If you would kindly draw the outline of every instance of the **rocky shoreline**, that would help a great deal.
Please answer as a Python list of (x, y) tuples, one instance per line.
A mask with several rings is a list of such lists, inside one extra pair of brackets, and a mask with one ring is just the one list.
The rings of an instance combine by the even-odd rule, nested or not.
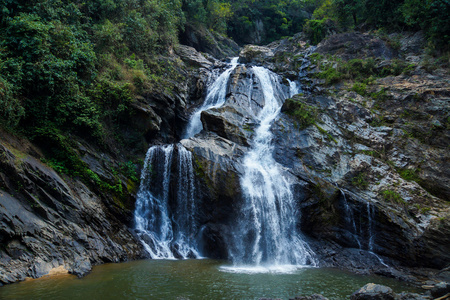
[[(371, 283), (366, 284), (366, 285), (353, 293), (348, 299), (353, 300), (427, 300), (429, 299), (442, 300), (450, 298), (450, 283), (441, 282), (434, 285), (424, 287), (427, 291), (421, 294), (415, 293), (408, 293), (404, 292), (400, 293), (396, 293), (389, 287)], [(289, 300), (327, 300), (329, 299), (319, 294), (314, 294), (310, 296), (298, 296)], [(273, 300), (271, 299), (261, 298), (260, 300)]]

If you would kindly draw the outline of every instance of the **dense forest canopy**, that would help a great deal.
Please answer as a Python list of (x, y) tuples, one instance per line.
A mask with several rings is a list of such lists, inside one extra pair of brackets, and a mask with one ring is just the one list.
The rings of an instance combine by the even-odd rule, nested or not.
[(227, 34), (239, 42), (245, 41), (245, 37), (252, 34), (258, 27), (258, 23), (264, 27), (265, 33), (265, 39), (261, 42), (266, 43), (301, 32), (306, 22), (309, 27), (321, 24), (326, 20), (331, 20), (339, 30), (350, 30), (363, 26), (370, 29), (403, 30), (424, 30), (432, 43), (441, 46), (447, 46), (450, 40), (450, 26), (448, 20), (450, 16), (450, 1), (446, 0), (326, 0), (286, 0), (282, 1), (272, 0), (183, 0), (183, 9), (187, 20), (202, 23), (214, 30)]
[(448, 50), (450, 38), (450, 1), (443, 0), (214, 0), (97, 0), (84, 2), (71, 0), (38, 0), (34, 1), (0, 0), (0, 114), (2, 126), (22, 132), (34, 139), (61, 146), (64, 133), (73, 133), (103, 143), (106, 137), (120, 140), (120, 136), (113, 134), (115, 128), (126, 125), (134, 96), (158, 87), (169, 91), (176, 86), (173, 79), (182, 76), (176, 71), (177, 62), (166, 55), (175, 44), (186, 23), (197, 24), (233, 38), (240, 43), (245, 42), (245, 37), (258, 30), (264, 31), (264, 37), (261, 43), (267, 43), (304, 30), (312, 43), (317, 43), (326, 35), (326, 26), (332, 26), (339, 32), (358, 28), (394, 30), (424, 30), (429, 40), (431, 48)]

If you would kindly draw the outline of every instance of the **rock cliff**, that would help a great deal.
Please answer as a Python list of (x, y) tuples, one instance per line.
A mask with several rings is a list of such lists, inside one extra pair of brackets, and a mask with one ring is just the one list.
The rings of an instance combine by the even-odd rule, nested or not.
[[(240, 54), (240, 65), (235, 68), (228, 83), (226, 103), (221, 107), (204, 111), (201, 116), (204, 131), (192, 138), (180, 141), (192, 153), (197, 184), (199, 218), (204, 256), (227, 259), (232, 224), (242, 202), (240, 178), (243, 173), (242, 158), (249, 149), (258, 123), (256, 116), (265, 104), (261, 84), (252, 72), (251, 66), (262, 65), (282, 76), (276, 95), (290, 95), (289, 80), (301, 83), (301, 91), (283, 104), (278, 118), (272, 125), (274, 157), (291, 183), (299, 212), (298, 225), (322, 265), (340, 267), (363, 273), (371, 272), (411, 280), (405, 267), (422, 267), (440, 269), (450, 264), (450, 228), (449, 103), (450, 92), (448, 68), (431, 68), (423, 49), (423, 38), (418, 34), (394, 38), (399, 44), (394, 48), (390, 42), (368, 34), (353, 33), (331, 36), (316, 47), (309, 47), (300, 35), (265, 46), (246, 46)], [(74, 274), (83, 275), (95, 264), (147, 257), (133, 231), (134, 197), (138, 183), (118, 171), (128, 159), (126, 155), (104, 151), (74, 137), (74, 152), (93, 174), (88, 181), (76, 175), (68, 176), (49, 167), (42, 148), (25, 139), (3, 131), (0, 142), (0, 283), (7, 283), (48, 274), (51, 269), (61, 267)], [(134, 103), (133, 128), (140, 134), (136, 157), (142, 159), (149, 144), (172, 143), (179, 141), (190, 114), (201, 105), (211, 70), (224, 68), (225, 64), (210, 55), (221, 57), (234, 55), (237, 45), (199, 49), (198, 32), (193, 28), (187, 28), (185, 37), (188, 45), (175, 48), (174, 58), (184, 62), (181, 71), (187, 79), (173, 92), (157, 92), (141, 95)], [(210, 54), (201, 54), (191, 46)]]
[[(251, 73), (250, 65), (264, 65), (286, 78), (285, 87), (276, 93), (286, 93), (289, 88), (287, 79), (298, 80), (302, 83), (302, 92), (284, 103), (280, 116), (272, 127), (276, 149), (274, 156), (293, 180), (296, 200), (301, 211), (299, 227), (306, 235), (323, 266), (336, 266), (364, 273), (371, 272), (411, 280), (399, 271), (404, 267), (424, 267), (440, 269), (450, 263), (450, 225), (448, 145), (449, 141), (449, 79), (448, 68), (427, 69), (425, 52), (418, 50), (421, 36), (412, 34), (396, 39), (401, 44), (394, 49), (388, 41), (366, 34), (352, 33), (332, 36), (316, 48), (308, 48), (300, 36), (263, 46), (246, 46), (240, 54), (240, 61), (247, 63), (236, 68), (229, 82), (227, 101), (223, 107), (202, 112), (203, 132), (196, 137), (181, 142), (196, 155), (197, 168), (201, 171), (201, 189), (208, 206), (225, 208), (211, 211), (206, 236), (206, 252), (211, 256), (224, 257), (211, 246), (218, 240), (226, 242), (232, 215), (237, 213), (240, 194), (238, 181), (242, 156), (248, 149), (256, 125), (255, 116), (264, 104), (260, 84)], [(374, 61), (366, 79), (349, 76), (341, 70), (345, 64), (359, 64)], [(326, 73), (334, 70), (341, 72), (335, 80), (327, 80)]]

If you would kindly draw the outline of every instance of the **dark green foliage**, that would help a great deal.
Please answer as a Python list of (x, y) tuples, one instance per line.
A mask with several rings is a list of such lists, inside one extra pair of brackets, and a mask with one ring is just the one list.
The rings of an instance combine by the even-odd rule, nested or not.
[(311, 125), (315, 124), (318, 118), (318, 110), (316, 107), (312, 106), (300, 101), (292, 99), (287, 99), (283, 110), (285, 113), (293, 117), (297, 122), (299, 129), (304, 129)]
[(448, 51), (450, 42), (450, 25), (448, 21), (450, 14), (450, 1), (446, 0), (405, 0), (403, 4), (399, 8), (400, 11), (404, 19), (405, 24), (417, 30), (420, 29), (424, 30), (427, 34), (430, 40), (438, 47)]
[(352, 184), (353, 185), (361, 189), (363, 189), (367, 188), (369, 184), (367, 180), (367, 174), (363, 172), (359, 172), (356, 176), (353, 177), (351, 182)]
[(419, 183), (420, 181), (420, 179), (417, 173), (421, 171), (417, 169), (404, 169), (400, 168), (398, 169), (397, 170), (399, 175), (404, 179), (408, 181), (415, 181)]
[(308, 16), (307, 9), (314, 9), (316, 5), (309, 1), (291, 0), (287, 1), (265, 0), (253, 1), (255, 0), (236, 0), (232, 1), (223, 1), (231, 4), (231, 8), (233, 15), (227, 23), (228, 34), (238, 42), (243, 44), (248, 42), (248, 37), (255, 35), (255, 30), (263, 28), (261, 45), (284, 37), (291, 36), (301, 31), (304, 23)]
[(191, 23), (203, 24), (208, 28), (224, 35), (227, 31), (228, 23), (229, 19), (233, 17), (234, 12), (231, 1), (207, 0), (183, 0), (182, 7), (186, 15), (186, 19)]
[(367, 86), (366, 84), (357, 82), (357, 83), (354, 84), (351, 90), (363, 96), (365, 96), (367, 93)]
[[(376, 61), (372, 58), (364, 59), (354, 59), (347, 61), (334, 57), (328, 57), (326, 60), (323, 56), (317, 55), (311, 55), (312, 62), (320, 67), (320, 71), (311, 75), (316, 78), (325, 79), (325, 84), (333, 84), (345, 79), (349, 79), (357, 81), (351, 90), (365, 96), (367, 85), (373, 82), (375, 78), (380, 78), (390, 76), (397, 76), (401, 74), (408, 74), (415, 66), (406, 63), (406, 62), (396, 59), (391, 60), (388, 64), (382, 67), (377, 67)], [(380, 92), (380, 94), (372, 95), (375, 97), (382, 97), (384, 92)]]
[(402, 23), (402, 19), (400, 9), (400, 7), (404, 0), (365, 0), (365, 8), (364, 17), (366, 22), (376, 27), (390, 27), (394, 29), (399, 29)]
[(20, 102), (14, 95), (14, 87), (4, 79), (0, 75), (0, 124), (8, 128), (12, 128), (16, 127), (23, 116), (24, 116), (25, 112)]
[[(450, 23), (448, 19), (450, 15), (450, 0), (321, 0), (314, 3), (315, 10), (312, 15), (312, 19), (307, 23), (317, 25), (326, 20), (330, 19), (338, 25), (343, 31), (363, 25), (367, 28), (376, 29), (384, 29), (389, 31), (410, 30), (424, 30), (432, 46), (441, 53), (449, 50), (450, 40)], [(319, 41), (313, 36), (311, 36), (311, 32), (320, 33), (320, 30), (312, 31), (310, 27), (304, 26), (307, 34), (315, 43)], [(393, 40), (390, 44), (394, 49), (398, 49), (399, 43)]]
[(389, 99), (389, 95), (387, 93), (385, 88), (381, 88), (380, 90), (376, 92), (370, 93), (370, 97), (375, 100), (385, 101), (385, 100)]
[(121, 73), (127, 63), (126, 58), (131, 54), (140, 56), (146, 61), (152, 60), (153, 55), (159, 54), (177, 41), (178, 28), (182, 25), (183, 17), (180, 1), (145, 0), (139, 1), (99, 0), (80, 3), (58, 0), (39, 0), (34, 2), (2, 1), (2, 16), (0, 24), (0, 104), (2, 108), (2, 123), (6, 126), (18, 126), (26, 130), (57, 128), (63, 132), (71, 132), (86, 137), (100, 140), (104, 132), (104, 121), (117, 124), (128, 118), (130, 105), (135, 92), (142, 92), (147, 86), (151, 72), (146, 73), (143, 60), (135, 59), (141, 65), (140, 70), (136, 65), (128, 67), (136, 71), (127, 71), (124, 77), (104, 76), (105, 72), (111, 72), (111, 66)]
[(381, 192), (381, 194), (384, 200), (388, 201), (395, 204), (404, 204), (405, 202), (406, 201), (402, 199), (401, 195), (396, 192), (392, 190), (385, 190)]
[(131, 161), (127, 161), (129, 162), (121, 163), (120, 166), (120, 170), (124, 175), (132, 180), (132, 181), (137, 182), (138, 182), (138, 175), (136, 169), (136, 165)]
[(80, 158), (75, 141), (86, 138), (105, 151), (116, 152), (124, 145), (137, 146), (130, 141), (140, 134), (136, 128), (131, 128), (133, 112), (132, 103), (139, 94), (147, 93), (157, 88), (167, 93), (181, 79), (175, 63), (161, 59), (177, 41), (178, 31), (183, 26), (184, 18), (180, 0), (98, 0), (81, 2), (68, 0), (44, 0), (30, 1), (0, 0), (1, 15), (0, 20), (0, 125), (10, 130), (17, 130), (32, 140), (46, 152), (43, 161), (60, 173), (79, 178), (87, 184), (118, 199), (123, 196), (122, 184), (118, 176), (125, 176), (132, 182), (138, 182), (135, 165), (131, 161), (118, 166), (113, 180), (101, 178), (86, 165)]
[(310, 40), (313, 45), (317, 45), (326, 35), (326, 23), (327, 19), (324, 19), (320, 20), (307, 20), (303, 28), (303, 32), (307, 35), (305, 36)]
[(33, 141), (45, 149), (47, 160), (45, 161), (59, 173), (64, 173), (70, 176), (81, 176), (86, 168), (85, 163), (81, 161), (74, 149), (70, 137), (66, 136), (59, 130), (53, 127), (48, 126), (48, 127), (37, 128), (34, 132), (32, 139)]

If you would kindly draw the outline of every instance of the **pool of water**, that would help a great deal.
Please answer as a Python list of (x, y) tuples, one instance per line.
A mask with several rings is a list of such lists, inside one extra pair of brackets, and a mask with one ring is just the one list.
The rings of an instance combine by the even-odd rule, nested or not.
[(31, 280), (5, 286), (0, 288), (0, 299), (104, 299), (244, 299), (275, 298), (287, 299), (300, 295), (322, 294), (330, 299), (345, 299), (357, 289), (370, 282), (388, 285), (396, 292), (407, 291), (415, 291), (412, 287), (392, 279), (374, 276), (362, 276), (335, 269), (319, 268), (235, 268), (227, 266), (227, 262), (207, 259), (197, 260), (172, 261), (168, 260), (146, 260), (115, 264), (107, 264), (95, 267), (89, 275), (81, 279), (71, 275), (64, 275)]

